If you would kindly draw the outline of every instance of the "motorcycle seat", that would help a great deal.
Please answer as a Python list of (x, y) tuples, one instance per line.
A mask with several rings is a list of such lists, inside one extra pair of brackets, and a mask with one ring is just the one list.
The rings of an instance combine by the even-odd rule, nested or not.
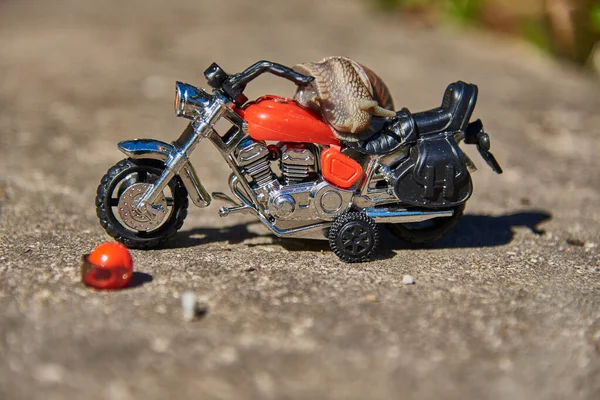
[(462, 130), (466, 127), (473, 112), (477, 99), (478, 89), (476, 85), (466, 83), (462, 81), (458, 81), (447, 86), (442, 103), (440, 107), (426, 111), (412, 114), (419, 135), (426, 135), (444, 132), (454, 132)]

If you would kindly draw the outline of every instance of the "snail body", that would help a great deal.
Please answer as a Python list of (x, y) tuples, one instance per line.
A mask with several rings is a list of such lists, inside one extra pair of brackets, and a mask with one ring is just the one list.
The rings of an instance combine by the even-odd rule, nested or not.
[(321, 61), (299, 64), (294, 66), (294, 70), (303, 74), (312, 76), (316, 79), (307, 86), (299, 87), (294, 97), (299, 104), (319, 113), (330, 126), (334, 134), (338, 139), (350, 142), (354, 142), (364, 139), (373, 116), (382, 117), (395, 117), (394, 106), (389, 90), (383, 81), (373, 71), (349, 58), (336, 56), (325, 58)]

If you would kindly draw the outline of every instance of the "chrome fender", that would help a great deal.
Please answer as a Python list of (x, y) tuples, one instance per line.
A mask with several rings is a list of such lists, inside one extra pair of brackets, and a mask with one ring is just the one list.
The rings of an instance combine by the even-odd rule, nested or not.
[[(119, 142), (118, 149), (131, 159), (155, 159), (166, 163), (169, 157), (176, 154), (176, 150), (173, 145), (158, 140), (148, 139), (136, 139)], [(195, 205), (202, 208), (208, 206), (211, 201), (211, 197), (199, 179), (193, 166), (188, 159), (179, 175), (189, 194), (190, 198)]]

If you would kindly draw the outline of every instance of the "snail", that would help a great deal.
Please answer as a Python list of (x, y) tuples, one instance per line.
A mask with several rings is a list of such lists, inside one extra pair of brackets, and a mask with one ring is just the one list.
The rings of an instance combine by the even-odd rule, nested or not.
[(376, 75), (373, 71), (355, 61), (345, 57), (334, 56), (325, 58), (317, 62), (303, 63), (292, 67), (295, 71), (316, 78), (307, 86), (299, 87), (295, 94), (294, 99), (297, 103), (320, 114), (330, 126), (334, 134), (338, 139), (349, 142), (356, 142), (364, 139), (371, 133), (367, 130), (373, 116), (380, 117), (395, 117), (394, 105), (389, 90), (381, 78)]

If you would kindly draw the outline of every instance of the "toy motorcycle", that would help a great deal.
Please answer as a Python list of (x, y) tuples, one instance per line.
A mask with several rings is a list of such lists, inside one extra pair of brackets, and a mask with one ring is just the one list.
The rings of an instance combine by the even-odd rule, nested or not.
[[(175, 113), (191, 121), (179, 138), (171, 144), (156, 140), (138, 139), (119, 142), (118, 147), (127, 157), (108, 170), (97, 189), (96, 206), (100, 223), (109, 235), (131, 248), (152, 248), (173, 237), (182, 226), (187, 213), (188, 197), (197, 207), (207, 207), (212, 199), (202, 184), (188, 158), (202, 140), (207, 139), (215, 145), (232, 171), (228, 182), (233, 196), (215, 192), (211, 196), (229, 204), (218, 209), (220, 217), (242, 212), (253, 213), (274, 234), (280, 237), (326, 239), (337, 256), (345, 262), (361, 262), (373, 257), (378, 248), (380, 224), (387, 224), (395, 235), (410, 243), (428, 243), (441, 238), (456, 225), (472, 192), (470, 172), (475, 166), (457, 145), (461, 140), (476, 145), (481, 155), (495, 172), (502, 173), (501, 168), (489, 150), (490, 140), (480, 121), (469, 122), (477, 97), (477, 86), (459, 81), (448, 85), (441, 107), (419, 113), (411, 113), (404, 108), (392, 117), (373, 117), (369, 127), (371, 133), (351, 142), (340, 140), (319, 112), (299, 105), (295, 100), (274, 96), (265, 96), (250, 102), (243, 94), (246, 84), (263, 73), (268, 72), (292, 81), (301, 89), (315, 79), (279, 64), (261, 60), (241, 73), (229, 75), (214, 62), (204, 73), (213, 93), (184, 83), (176, 82)], [(231, 123), (231, 129), (219, 133), (212, 127), (223, 117)]]

